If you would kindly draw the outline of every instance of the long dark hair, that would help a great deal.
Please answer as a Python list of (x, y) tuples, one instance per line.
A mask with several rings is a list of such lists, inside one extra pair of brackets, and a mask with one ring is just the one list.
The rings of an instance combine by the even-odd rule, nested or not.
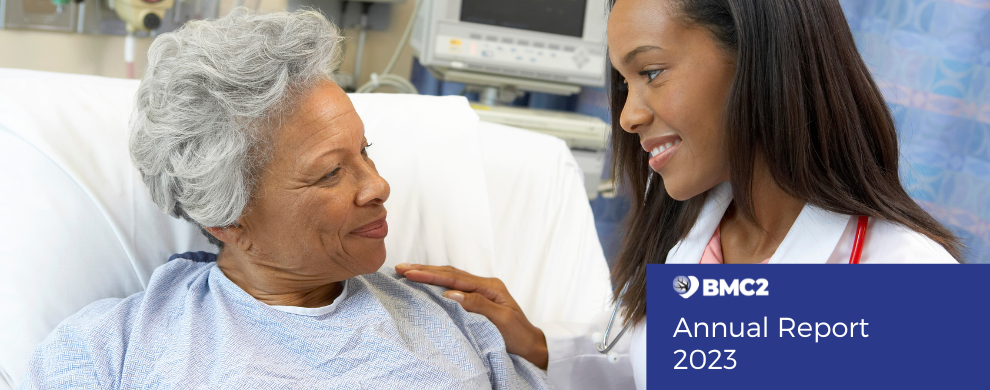
[[(723, 128), (734, 200), (737, 211), (748, 220), (756, 222), (751, 193), (754, 163), (761, 158), (775, 182), (788, 194), (820, 208), (841, 214), (864, 215), (897, 223), (933, 239), (958, 260), (961, 248), (956, 237), (912, 200), (899, 181), (897, 140), (894, 122), (880, 92), (858, 52), (838, 0), (674, 0), (682, 22), (705, 27), (716, 42), (735, 58), (736, 73), (723, 110)], [(672, 199), (666, 192), (662, 177), (648, 167), (648, 155), (641, 149), (639, 136), (622, 131), (619, 120), (626, 98), (622, 76), (610, 66), (610, 102), (611, 106), (613, 173), (620, 186), (631, 195), (631, 208), (625, 222), (625, 233), (612, 274), (614, 295), (623, 307), (626, 321), (640, 322), (646, 315), (646, 264), (664, 263), (671, 248), (691, 230), (705, 201), (705, 193), (683, 202)], [(610, 10), (616, 0), (609, 0)]]

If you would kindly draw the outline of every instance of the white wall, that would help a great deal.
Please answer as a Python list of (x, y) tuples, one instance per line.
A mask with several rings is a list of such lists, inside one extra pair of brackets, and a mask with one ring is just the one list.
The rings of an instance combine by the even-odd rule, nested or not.
[[(124, 38), (119, 36), (100, 36), (55, 32), (24, 30), (0, 29), (0, 67), (27, 69), (125, 78), (125, 68), (123, 58)], [(135, 73), (140, 77), (147, 63), (146, 58), (147, 50), (151, 43), (151, 39), (139, 38), (136, 45)]]
[[(88, 35), (81, 34), (28, 30), (0, 29), (0, 67), (39, 70), (123, 78), (126, 74), (123, 58), (124, 37), (118, 36)], [(388, 31), (368, 31), (361, 74), (363, 83), (369, 80), (371, 72), (382, 72), (392, 54), (413, 9), (413, 0), (408, 0), (404, 3), (394, 5)], [(152, 42), (152, 38), (137, 38), (135, 60), (136, 77), (142, 77), (147, 63), (147, 50)], [(348, 38), (348, 47), (340, 71), (353, 72), (356, 51), (357, 31), (348, 28), (344, 33)], [(412, 50), (406, 45), (393, 72), (408, 78), (412, 59)], [(285, 9), (286, 0), (261, 0), (260, 11), (268, 11)], [(228, 12), (234, 0), (226, 0), (221, 3), (221, 14)]]

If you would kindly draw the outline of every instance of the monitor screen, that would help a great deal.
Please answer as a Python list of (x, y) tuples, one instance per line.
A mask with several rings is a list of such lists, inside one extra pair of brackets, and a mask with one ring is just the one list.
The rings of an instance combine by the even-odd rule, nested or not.
[(462, 0), (460, 19), (463, 22), (469, 22), (563, 35), (578, 37), (582, 37), (585, 12), (586, 0)]

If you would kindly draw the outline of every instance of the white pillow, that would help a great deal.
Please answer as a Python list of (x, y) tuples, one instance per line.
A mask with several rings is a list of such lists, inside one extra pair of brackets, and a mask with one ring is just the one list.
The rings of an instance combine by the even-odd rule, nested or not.
[(609, 270), (598, 237), (584, 184), (584, 176), (575, 159), (563, 141), (557, 138), (504, 125), (482, 122), (479, 127), (485, 175), (489, 198), (495, 245), (495, 274), (489, 274), (501, 278), (534, 325), (550, 321), (587, 322), (602, 311), (609, 310), (610, 287)]
[(0, 301), (0, 368), (13, 383), (18, 383), (29, 355), (40, 341), (62, 320), (95, 300), (110, 297), (124, 297), (142, 290), (155, 267), (163, 263), (172, 252), (211, 249), (206, 240), (187, 223), (163, 215), (153, 204), (129, 158), (127, 147), (127, 121), (138, 82), (85, 76), (1, 69), (0, 76), (0, 180), (5, 189), (0, 193), (0, 213), (5, 223), (0, 225), (0, 294), (8, 298)]

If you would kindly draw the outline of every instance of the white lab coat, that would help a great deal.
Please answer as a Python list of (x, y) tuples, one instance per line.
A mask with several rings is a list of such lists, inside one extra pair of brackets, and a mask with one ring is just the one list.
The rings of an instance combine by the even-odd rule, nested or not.
[[(633, 389), (644, 390), (646, 386), (646, 321), (633, 328), (631, 335), (627, 332), (613, 350), (616, 358), (610, 359), (598, 353), (595, 346), (607, 324), (611, 311), (599, 315), (591, 324), (554, 323), (540, 325), (546, 336), (549, 354), (548, 375), (558, 389)], [(824, 210), (812, 205), (805, 206), (770, 260), (771, 264), (823, 263), (834, 264), (848, 264), (854, 240), (857, 218)], [(924, 235), (888, 221), (870, 218), (861, 257), (861, 264), (886, 263), (958, 263), (943, 247)], [(697, 264), (732, 199), (731, 187), (726, 181), (712, 189), (696, 223), (687, 236), (673, 247), (667, 257), (667, 264)], [(613, 333), (622, 327), (618, 324), (613, 327)]]

